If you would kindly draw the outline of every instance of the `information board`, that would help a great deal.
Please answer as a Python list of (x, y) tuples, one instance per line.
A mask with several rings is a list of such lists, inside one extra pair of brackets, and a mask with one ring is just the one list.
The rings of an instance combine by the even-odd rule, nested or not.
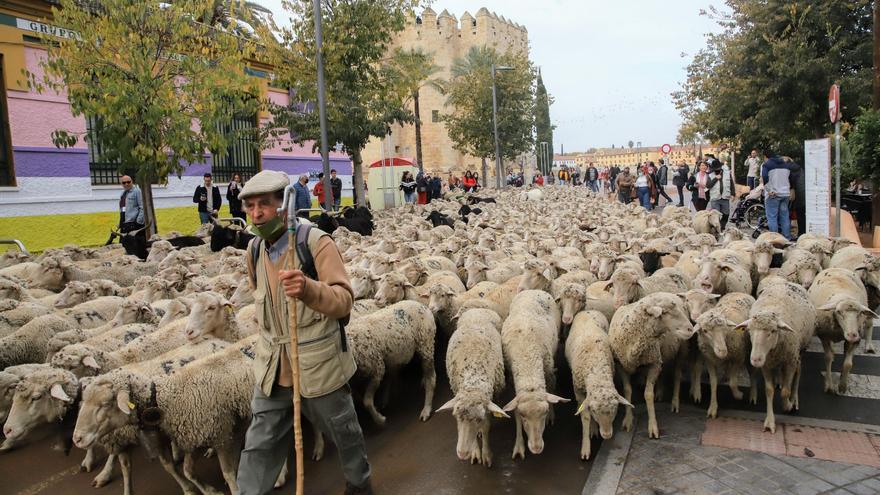
[(806, 219), (806, 231), (827, 236), (830, 235), (831, 178), (831, 140), (827, 138), (813, 140), (806, 140), (804, 146), (805, 165)]

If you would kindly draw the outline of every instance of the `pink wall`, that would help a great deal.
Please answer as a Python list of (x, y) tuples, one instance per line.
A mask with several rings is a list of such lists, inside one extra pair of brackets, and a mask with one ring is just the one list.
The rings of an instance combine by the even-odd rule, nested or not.
[[(64, 129), (78, 133), (84, 133), (86, 129), (85, 119), (71, 115), (69, 104), (64, 93), (59, 94), (51, 90), (41, 93), (31, 90), (26, 92), (9, 90), (7, 94), (12, 143), (14, 147), (55, 147), (51, 139), (51, 133), (57, 129)], [(303, 156), (313, 156), (311, 141), (302, 146), (289, 142), (289, 134), (285, 134), (261, 152), (265, 155), (282, 157)], [(45, 50), (25, 46), (25, 57), (28, 70), (35, 74), (37, 80), (41, 79), (44, 73), (39, 62), (45, 58)], [(289, 99), (287, 92), (269, 88), (268, 97), (273, 104), (286, 105)], [(81, 134), (75, 148), (87, 148)], [(342, 153), (337, 153), (331, 150), (330, 157), (347, 157)], [(269, 119), (261, 119), (261, 125), (265, 126), (269, 123)], [(292, 151), (283, 151), (284, 147), (291, 147)], [(196, 121), (194, 129), (199, 127)]]

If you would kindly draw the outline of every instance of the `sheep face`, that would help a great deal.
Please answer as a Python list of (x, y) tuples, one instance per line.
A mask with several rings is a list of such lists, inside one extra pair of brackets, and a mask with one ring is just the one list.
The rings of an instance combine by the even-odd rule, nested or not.
[(253, 290), (249, 283), (240, 283), (230, 297), (229, 301), (235, 309), (240, 309), (246, 305), (254, 303), (254, 299)]
[(466, 289), (471, 289), (477, 284), (486, 280), (487, 280), (486, 273), (488, 270), (488, 266), (480, 262), (473, 262), (475, 263), (466, 264), (465, 269), (467, 273)]
[(51, 358), (50, 362), (52, 367), (66, 370), (71, 372), (78, 377), (90, 376), (94, 376), (101, 373), (104, 367), (103, 353), (80, 344), (71, 344), (55, 353)]
[(4, 423), (6, 420), (14, 398), (16, 387), (20, 380), (19, 376), (11, 373), (0, 371), (0, 424)]
[(517, 291), (530, 290), (544, 290), (548, 285), (552, 276), (550, 272), (551, 268), (548, 264), (540, 260), (529, 260), (524, 265), (521, 280)]
[(453, 300), (456, 294), (451, 288), (441, 284), (432, 284), (428, 291), (429, 298), (428, 301), (428, 308), (435, 316), (440, 313), (451, 308)]
[(766, 312), (754, 315), (748, 320), (737, 325), (736, 329), (747, 328), (749, 333), (752, 346), (750, 357), (751, 365), (757, 368), (761, 368), (766, 362), (767, 356), (778, 344), (781, 332), (791, 332), (795, 331), (789, 325), (782, 321), (773, 313)]
[(558, 301), (561, 307), (562, 319), (562, 323), (566, 325), (570, 325), (575, 315), (584, 308), (587, 295), (585, 288), (577, 284), (567, 284), (562, 290)]
[(83, 282), (77, 281), (70, 281), (59, 295), (54, 304), (55, 309), (61, 309), (68, 308), (87, 301), (94, 297), (94, 289), (89, 285)]
[(609, 251), (610, 252), (597, 253), (597, 264), (595, 272), (592, 269), (592, 262), (591, 265), (591, 270), (596, 274), (598, 281), (608, 281), (615, 269), (617, 254)]
[(867, 307), (856, 301), (848, 299), (833, 303), (827, 304), (817, 308), (817, 311), (832, 311), (831, 315), (833, 322), (841, 331), (846, 341), (852, 343), (856, 343), (860, 341), (866, 328), (877, 315)]
[(386, 256), (379, 256), (374, 259), (370, 260), (369, 270), (372, 274), (376, 276), (380, 276), (392, 271), (392, 263), (390, 259)]
[(36, 428), (42, 425), (56, 422), (62, 419), (68, 407), (74, 400), (64, 391), (63, 385), (67, 380), (75, 382), (75, 378), (68, 373), (53, 369), (51, 373), (42, 373), (38, 372), (20, 381), (17, 386), (9, 413), (4, 425), (3, 432), (8, 442), (14, 443), (21, 439)]
[(872, 287), (876, 289), (880, 289), (880, 258), (876, 258), (873, 256), (866, 256), (865, 262), (862, 264), (856, 267), (856, 271), (861, 277), (866, 286)]
[(710, 258), (706, 258), (701, 260), (693, 260), (700, 265), (700, 270), (696, 278), (696, 283), (700, 289), (708, 293), (711, 293), (722, 285), (725, 280), (726, 274), (733, 270), (733, 266), (725, 262), (720, 262)]
[(171, 301), (168, 305), (165, 313), (159, 321), (157, 325), (158, 328), (162, 328), (174, 321), (180, 319), (189, 315), (191, 310), (192, 302), (190, 298), (179, 298)]
[(599, 426), (599, 432), (602, 438), (607, 440), (611, 438), (613, 434), (613, 422), (617, 414), (618, 405), (628, 405), (632, 408), (631, 404), (618, 394), (615, 390), (601, 389), (587, 396), (584, 414), (588, 413)]
[(415, 260), (411, 260), (402, 267), (399, 267), (397, 271), (403, 274), (404, 276), (410, 284), (415, 286), (423, 284), (427, 280), (428, 274), (426, 268), (422, 263)]
[(638, 299), (640, 284), (640, 280), (641, 276), (634, 270), (625, 267), (615, 271), (611, 278), (611, 283), (613, 287), (614, 300), (615, 308), (619, 308), (624, 305), (629, 304)]
[(35, 271), (30, 282), (32, 287), (53, 290), (60, 289), (63, 285), (63, 281), (65, 277), (65, 263), (55, 258), (48, 257), (43, 259), (40, 263), (39, 269)]
[(23, 288), (18, 284), (8, 279), (0, 278), (0, 300), (5, 299), (15, 300), (18, 301), (21, 297)]
[(73, 442), (78, 448), (85, 449), (89, 448), (99, 439), (117, 429), (130, 424), (133, 420), (130, 395), (127, 391), (117, 391), (112, 381), (103, 377), (98, 377), (83, 391), (81, 404), (73, 435)]
[[(499, 417), (509, 417), (499, 406), (491, 402), (485, 404), (483, 399), (461, 391), (457, 396), (439, 408), (437, 412), (451, 409), (457, 425), (457, 441), (456, 450), (457, 456), (461, 460), (479, 463), (482, 459), (480, 438), (489, 428), (489, 414), (494, 414)], [(488, 442), (488, 438), (482, 438), (482, 442)]]
[(540, 454), (544, 449), (543, 435), (550, 406), (560, 402), (569, 402), (569, 399), (565, 399), (543, 391), (525, 392), (519, 394), (502, 409), (507, 412), (514, 411), (520, 420), (527, 437), (529, 450), (534, 454)]
[(194, 342), (206, 336), (211, 335), (221, 338), (225, 337), (225, 331), (227, 327), (229, 318), (234, 318), (234, 309), (231, 303), (218, 294), (210, 292), (199, 294), (194, 298), (185, 330), (185, 335), (189, 341)]
[(695, 322), (705, 312), (714, 307), (720, 297), (719, 295), (705, 292), (701, 290), (692, 289), (681, 295), (685, 303), (686, 309), (691, 320)]
[(655, 322), (654, 329), (655, 336), (659, 337), (668, 332), (672, 332), (677, 339), (686, 340), (693, 336), (694, 328), (685, 308), (685, 304), (679, 297), (665, 293), (655, 293), (640, 301), (645, 301), (641, 309)]
[(147, 322), (157, 320), (158, 316), (153, 308), (148, 302), (136, 300), (125, 300), (109, 324), (112, 329), (127, 324), (141, 322)]
[(774, 254), (783, 254), (782, 250), (776, 248), (771, 244), (764, 241), (756, 243), (752, 248), (752, 260), (758, 275), (763, 276), (767, 275), (770, 269)]
[(390, 272), (382, 277), (377, 284), (375, 298), (379, 307), (384, 307), (404, 300), (407, 296), (407, 291), (415, 288), (403, 275), (398, 272)]
[(710, 343), (716, 357), (720, 359), (724, 359), (728, 356), (728, 351), (726, 339), (727, 335), (736, 325), (736, 323), (729, 321), (720, 314), (713, 312), (709, 312), (702, 315), (696, 320), (695, 329), (698, 333), (698, 338)]
[(795, 265), (793, 272), (789, 274), (789, 280), (797, 283), (806, 289), (810, 287), (817, 274), (822, 270), (821, 265), (816, 260), (811, 258), (812, 259), (805, 259)]

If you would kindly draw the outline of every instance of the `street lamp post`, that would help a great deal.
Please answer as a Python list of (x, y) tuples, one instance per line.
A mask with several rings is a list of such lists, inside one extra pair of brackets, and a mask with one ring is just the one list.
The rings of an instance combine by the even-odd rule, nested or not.
[(637, 169), (641, 166), (642, 150), (641, 151), (642, 143), (643, 142), (639, 141), (637, 143), (638, 160)]
[(332, 210), (332, 192), (330, 181), (329, 146), (327, 141), (328, 137), (326, 111), (325, 81), (323, 56), (322, 51), (323, 40), (322, 33), (322, 28), (321, 7), (320, 0), (313, 0), (313, 11), (315, 22), (316, 52), (317, 72), (317, 81), (319, 117), (320, 135), (320, 149), (322, 161), (324, 177), (323, 177), (325, 196), (324, 208), (329, 211)]
[(496, 74), (497, 71), (507, 71), (514, 70), (513, 67), (503, 66), (497, 66), (493, 64), (491, 69), (492, 81), (493, 116), (493, 122), (495, 146), (496, 172), (496, 187), (500, 190), (503, 184), (501, 176), (502, 172), (502, 168), (500, 152), (500, 145), (498, 132), (497, 113), (497, 97)]

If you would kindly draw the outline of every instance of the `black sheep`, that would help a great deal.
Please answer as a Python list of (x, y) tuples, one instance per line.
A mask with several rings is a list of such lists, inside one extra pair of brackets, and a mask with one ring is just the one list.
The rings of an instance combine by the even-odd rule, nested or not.
[(212, 252), (217, 252), (228, 246), (232, 246), (238, 249), (246, 249), (249, 242), (254, 236), (240, 229), (236, 229), (215, 224), (211, 232), (210, 246)]
[(450, 227), (454, 227), (454, 220), (448, 216), (444, 215), (437, 211), (433, 210), (426, 219), (431, 221), (433, 227), (437, 227), (441, 225), (446, 225)]
[(485, 198), (481, 197), (472, 196), (468, 198), (469, 204), (472, 205), (479, 203), (496, 203), (496, 199), (489, 197)]

